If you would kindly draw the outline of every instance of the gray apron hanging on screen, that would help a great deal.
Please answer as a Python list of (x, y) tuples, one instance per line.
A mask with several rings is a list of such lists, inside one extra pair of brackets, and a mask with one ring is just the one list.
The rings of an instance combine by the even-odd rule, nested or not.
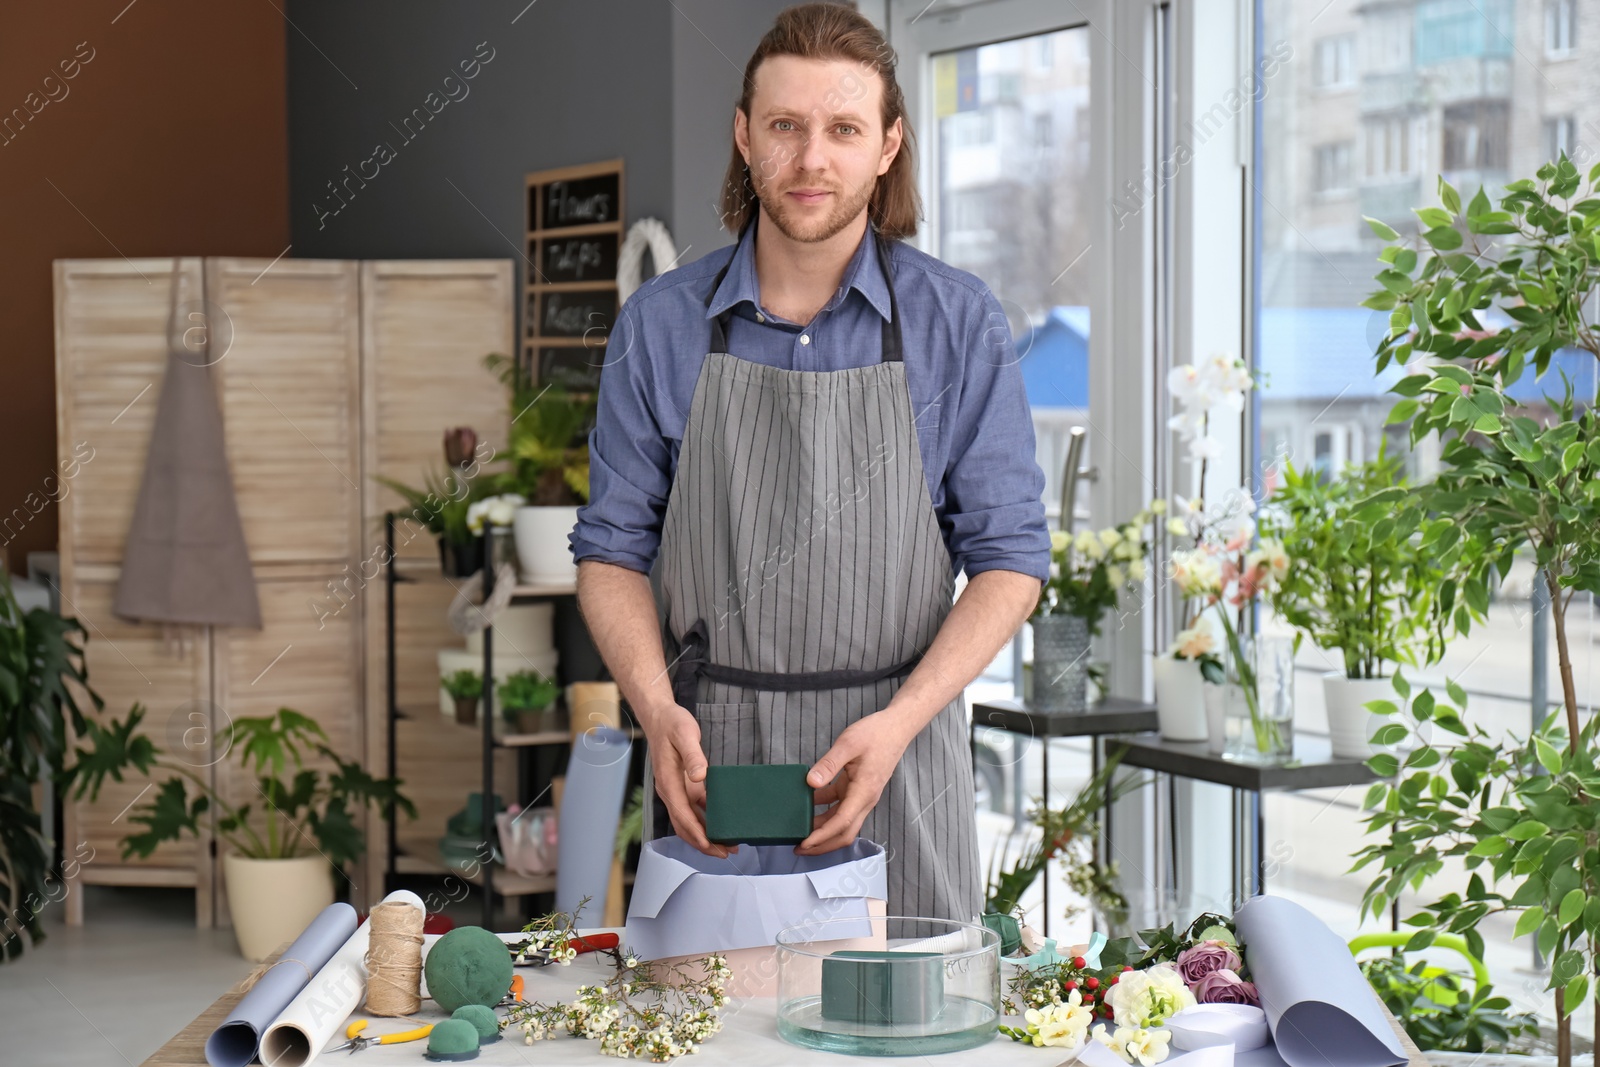
[[(697, 381), (663, 525), (659, 577), (676, 698), (698, 718), (709, 763), (814, 763), (850, 723), (885, 707), (951, 610), (954, 585), (951, 560), (929, 497), (906, 377), (888, 246), (873, 226), (869, 231), (890, 289), (891, 316), (882, 329), (882, 358), (876, 365), (828, 372), (790, 371), (739, 358), (726, 350), (731, 309), (713, 322), (711, 347)], [(975, 920), (981, 910), (973, 777), (963, 697), (956, 697), (914, 739), (859, 834), (887, 848), (888, 914)], [(672, 832), (663, 811), (653, 824), (657, 834)], [(714, 295), (728, 268), (711, 284)]]
[(211, 351), (207, 335), (195, 350), (179, 341), (181, 325), (176, 322), (181, 274), (175, 258), (167, 334), (168, 359), (150, 439), (143, 476), (130, 525), (112, 611), (125, 619), (173, 623), (228, 625), (260, 629), (262, 625), (257, 592), (226, 455), (224, 434), (210, 366), (223, 355)]

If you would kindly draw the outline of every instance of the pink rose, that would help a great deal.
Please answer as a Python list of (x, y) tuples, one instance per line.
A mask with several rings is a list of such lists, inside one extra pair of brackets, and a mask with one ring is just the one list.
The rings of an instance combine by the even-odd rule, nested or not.
[(1242, 1004), (1259, 1006), (1260, 1000), (1256, 984), (1242, 980), (1233, 969), (1221, 969), (1212, 972), (1201, 978), (1192, 988), (1198, 1002), (1205, 1003)]
[(1241, 968), (1243, 962), (1233, 947), (1222, 941), (1208, 940), (1199, 943), (1179, 953), (1175, 962), (1176, 968), (1186, 983), (1192, 987), (1204, 977), (1216, 971), (1227, 969), (1236, 972)]

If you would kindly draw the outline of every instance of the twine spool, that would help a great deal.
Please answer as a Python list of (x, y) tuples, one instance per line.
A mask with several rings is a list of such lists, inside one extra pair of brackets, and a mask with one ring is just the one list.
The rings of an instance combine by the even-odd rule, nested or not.
[(424, 913), (422, 909), (404, 902), (385, 902), (373, 907), (369, 916), (369, 943), (365, 958), (368, 979), (365, 1010), (369, 1015), (390, 1017), (416, 1014), (421, 1008), (421, 980)]

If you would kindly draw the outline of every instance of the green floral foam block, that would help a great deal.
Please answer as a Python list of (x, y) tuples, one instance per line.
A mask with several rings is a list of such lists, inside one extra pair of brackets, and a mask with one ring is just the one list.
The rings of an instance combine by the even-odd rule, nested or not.
[(802, 764), (713, 765), (708, 768), (706, 780), (706, 827), (709, 840), (721, 844), (778, 845), (799, 843), (811, 834), (814, 807), (813, 790), (805, 781), (810, 766)]

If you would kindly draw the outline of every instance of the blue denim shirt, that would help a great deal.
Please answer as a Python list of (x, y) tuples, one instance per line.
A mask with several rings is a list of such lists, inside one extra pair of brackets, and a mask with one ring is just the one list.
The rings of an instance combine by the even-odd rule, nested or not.
[[(760, 305), (754, 243), (759, 222), (747, 227), (740, 241), (649, 280), (627, 299), (605, 349), (596, 426), (590, 436), (590, 502), (581, 508), (570, 541), (575, 560), (596, 559), (648, 573), (655, 556), (692, 397), (709, 346), (712, 317), (733, 306), (727, 346), (738, 357), (786, 369), (827, 372), (879, 362), (882, 324), (890, 315), (888, 292), (870, 230), (864, 235), (833, 298), (804, 326), (773, 315)], [(1047, 579), (1050, 543), (1042, 497), (1045, 478), (1035, 459), (1035, 435), (1011, 333), (999, 302), (979, 278), (896, 240), (891, 249), (908, 385), (929, 492), (956, 573), (1003, 569)], [(706, 301), (713, 279), (731, 255), (734, 262), (708, 306)]]

